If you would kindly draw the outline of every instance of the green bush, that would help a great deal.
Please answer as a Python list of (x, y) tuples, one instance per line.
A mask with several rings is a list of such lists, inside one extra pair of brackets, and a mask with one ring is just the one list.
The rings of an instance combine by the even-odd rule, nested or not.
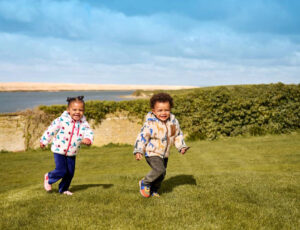
[[(300, 129), (300, 85), (285, 85), (281, 83), (276, 84), (236, 86), (201, 88), (187, 90), (173, 91), (168, 91), (174, 98), (174, 102), (175, 106), (172, 111), (180, 122), (182, 130), (189, 134), (189, 140), (204, 139), (215, 139), (221, 136), (255, 135), (274, 134), (286, 133)], [(150, 109), (148, 100), (142, 99), (137, 100), (116, 102), (110, 101), (90, 101), (86, 103), (86, 109), (85, 114), (88, 119), (93, 119), (98, 122), (105, 118), (106, 114), (121, 111), (126, 111), (130, 115), (137, 117), (142, 121), (145, 115)], [(66, 106), (59, 106), (41, 106), (40, 109), (50, 114), (58, 116), (66, 109)]]
[(246, 134), (255, 135), (263, 135), (268, 133), (275, 134), (291, 132), (300, 128), (300, 85), (285, 85), (280, 83), (277, 84), (244, 86), (224, 87), (219, 87), (207, 90), (196, 90), (191, 94), (184, 96), (174, 96), (176, 108), (173, 111), (181, 123), (182, 129), (187, 131), (191, 139), (202, 139), (204, 136), (210, 139), (214, 139), (220, 136), (234, 136)]
[[(142, 99), (137, 100), (117, 102), (113, 101), (87, 101), (85, 104), (85, 115), (88, 119), (92, 119), (99, 123), (104, 119), (107, 114), (112, 113), (126, 111), (130, 115), (140, 118), (142, 120), (149, 109), (149, 104), (148, 100)], [(62, 112), (66, 110), (66, 105), (59, 105), (45, 106), (43, 105), (38, 108), (43, 111), (47, 114), (51, 115), (51, 117), (56, 116), (56, 117), (60, 116)]]

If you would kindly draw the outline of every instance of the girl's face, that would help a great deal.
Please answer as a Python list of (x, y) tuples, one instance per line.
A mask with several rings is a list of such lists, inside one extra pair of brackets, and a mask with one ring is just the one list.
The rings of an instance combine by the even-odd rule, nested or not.
[(168, 102), (156, 102), (153, 109), (152, 110), (153, 114), (155, 114), (155, 115), (158, 119), (162, 121), (166, 121), (170, 116), (171, 109), (170, 107), (170, 103)]
[(83, 117), (84, 111), (84, 104), (82, 102), (78, 101), (73, 101), (75, 102), (70, 102), (72, 103), (68, 106), (67, 110), (73, 120), (77, 121), (81, 119)]

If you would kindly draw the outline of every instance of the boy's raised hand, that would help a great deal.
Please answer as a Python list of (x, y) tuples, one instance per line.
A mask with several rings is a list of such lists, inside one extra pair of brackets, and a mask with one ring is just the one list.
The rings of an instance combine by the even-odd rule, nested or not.
[(137, 160), (141, 160), (143, 155), (140, 153), (136, 153), (135, 156), (136, 161)]
[(87, 138), (85, 138), (82, 140), (82, 144), (89, 145), (91, 145), (91, 140)]

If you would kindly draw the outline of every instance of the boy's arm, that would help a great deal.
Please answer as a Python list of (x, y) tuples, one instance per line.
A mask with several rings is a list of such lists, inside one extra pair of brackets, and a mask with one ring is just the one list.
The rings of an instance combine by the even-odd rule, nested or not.
[(90, 141), (89, 145), (90, 144), (92, 144), (94, 140), (94, 133), (90, 127), (88, 123), (89, 122), (85, 122), (85, 129), (83, 137), (83, 139), (89, 139)]
[(47, 129), (43, 134), (40, 140), (40, 146), (44, 146), (48, 145), (54, 136), (56, 135), (60, 128), (60, 118), (56, 118)]
[(175, 146), (178, 150), (178, 151), (182, 153), (182, 149), (187, 149), (189, 148), (186, 144), (184, 140), (183, 134), (180, 128), (179, 122), (176, 120), (177, 121), (177, 125), (176, 128), (177, 126), (175, 141)]
[(148, 122), (145, 122), (142, 128), (141, 127), (141, 131), (138, 135), (136, 140), (134, 149), (133, 154), (136, 155), (138, 153), (142, 154), (143, 156), (145, 153), (146, 146), (149, 142), (150, 136), (151, 136), (149, 124)]

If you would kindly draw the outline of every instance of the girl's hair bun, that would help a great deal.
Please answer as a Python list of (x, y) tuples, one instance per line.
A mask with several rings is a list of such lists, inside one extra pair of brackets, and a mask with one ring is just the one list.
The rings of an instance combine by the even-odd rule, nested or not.
[(75, 101), (79, 101), (84, 103), (84, 99), (83, 101), (84, 96), (79, 96), (75, 97), (67, 97), (67, 100), (66, 101), (68, 102), (68, 106), (69, 106), (71, 102)]
[(70, 102), (73, 100), (75, 100), (75, 98), (74, 97), (67, 97), (67, 100), (65, 101)]
[(78, 98), (77, 96), (78, 100), (83, 100), (84, 96), (78, 96)]

